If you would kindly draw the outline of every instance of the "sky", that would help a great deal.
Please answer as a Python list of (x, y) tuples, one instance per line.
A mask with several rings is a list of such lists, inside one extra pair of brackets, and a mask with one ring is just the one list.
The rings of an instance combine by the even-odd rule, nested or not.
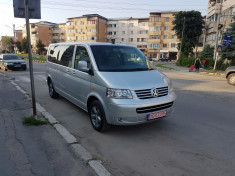
[[(107, 18), (131, 17), (138, 18), (149, 17), (149, 12), (170, 11), (177, 11), (192, 10), (196, 10), (201, 12), (203, 16), (206, 15), (206, 12), (208, 0), (144, 0), (120, 0), (116, 1), (108, 0), (52, 0), (41, 0), (41, 19), (36, 20), (34, 19), (30, 19), (30, 22), (46, 21), (57, 23), (65, 23), (67, 18), (73, 17), (77, 17), (81, 16), (85, 14), (98, 14)], [(13, 0), (0, 0), (0, 36), (13, 36), (13, 25), (14, 23), (17, 29), (22, 29), (25, 23), (25, 19), (21, 18), (14, 18), (13, 9)]]

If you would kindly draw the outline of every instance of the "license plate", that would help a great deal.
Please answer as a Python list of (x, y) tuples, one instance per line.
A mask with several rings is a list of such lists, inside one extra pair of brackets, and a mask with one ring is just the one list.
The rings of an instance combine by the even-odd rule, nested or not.
[(21, 64), (15, 64), (14, 67), (21, 67)]
[(162, 112), (157, 112), (150, 114), (147, 115), (147, 120), (151, 120), (159, 118), (166, 116), (166, 111), (160, 111)]

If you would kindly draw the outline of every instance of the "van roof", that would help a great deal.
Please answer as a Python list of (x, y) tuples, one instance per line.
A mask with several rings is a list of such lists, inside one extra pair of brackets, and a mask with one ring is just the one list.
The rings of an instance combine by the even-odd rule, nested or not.
[(65, 42), (63, 43), (56, 43), (50, 44), (50, 46), (57, 45), (77, 45), (81, 44), (90, 46), (95, 45), (108, 45), (123, 46), (130, 46), (132, 45), (122, 44), (118, 44), (120, 43), (116, 44), (101, 42)]

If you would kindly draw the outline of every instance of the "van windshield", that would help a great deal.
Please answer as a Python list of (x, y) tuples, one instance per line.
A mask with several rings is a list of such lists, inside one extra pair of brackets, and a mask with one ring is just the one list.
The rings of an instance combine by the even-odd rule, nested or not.
[(141, 71), (152, 70), (152, 69), (148, 60), (141, 51), (134, 47), (129, 46), (125, 46), (105, 45), (93, 45), (91, 47), (96, 63), (98, 67), (99, 71), (109, 71), (111, 72), (116, 71), (120, 72), (127, 71)]

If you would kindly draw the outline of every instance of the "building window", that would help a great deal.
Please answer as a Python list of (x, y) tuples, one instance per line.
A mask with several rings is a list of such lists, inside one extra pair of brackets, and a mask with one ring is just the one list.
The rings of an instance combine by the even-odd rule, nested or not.
[(112, 32), (110, 30), (107, 35), (112, 35)]
[(132, 27), (134, 26), (134, 23), (130, 23), (129, 26)]
[(84, 21), (80, 21), (80, 24), (83, 25), (84, 25)]
[(169, 26), (164, 26), (164, 30), (169, 30)]
[(163, 48), (166, 48), (167, 46), (167, 44), (163, 44)]
[(137, 24), (139, 25), (137, 26), (148, 26), (148, 22), (141, 22)]
[(76, 29), (76, 33), (79, 33), (79, 29)]
[(108, 24), (107, 27), (112, 27), (112, 24)]
[(163, 37), (164, 39), (168, 39), (168, 35), (164, 35)]
[(96, 32), (96, 28), (88, 28), (87, 31), (90, 32)]
[(159, 44), (157, 43), (153, 44), (149, 44), (148, 47), (149, 48), (159, 48)]
[(116, 35), (116, 31), (115, 32), (114, 30), (113, 35)]
[(160, 26), (157, 26), (153, 27), (149, 27), (149, 31), (160, 31), (161, 27)]
[(147, 39), (145, 38), (137, 38), (137, 42), (147, 42)]
[(76, 36), (76, 40), (80, 39), (78, 38), (80, 37)]
[(133, 42), (133, 38), (129, 38), (129, 42)]
[(124, 38), (120, 39), (123, 41), (124, 41)]
[(172, 35), (172, 39), (177, 39), (177, 36), (176, 35)]
[(76, 20), (75, 25), (79, 25), (79, 22), (77, 21)]
[(81, 40), (84, 40), (84, 36), (81, 36)]
[(171, 48), (176, 48), (176, 43), (171, 43)]
[(90, 20), (89, 19), (88, 24), (96, 24), (96, 21), (94, 20)]
[(157, 17), (150, 17), (150, 22), (160, 22), (161, 21), (161, 17), (159, 16), (155, 16)]
[(125, 35), (125, 31), (122, 31), (122, 34)]
[(139, 34), (148, 34), (148, 30), (141, 30), (140, 29)]
[(84, 29), (82, 27), (81, 32), (84, 32)]
[(160, 39), (160, 35), (150, 35), (150, 37), (148, 38), (153, 39)]
[(164, 20), (164, 22), (169, 22), (169, 17), (165, 17)]

